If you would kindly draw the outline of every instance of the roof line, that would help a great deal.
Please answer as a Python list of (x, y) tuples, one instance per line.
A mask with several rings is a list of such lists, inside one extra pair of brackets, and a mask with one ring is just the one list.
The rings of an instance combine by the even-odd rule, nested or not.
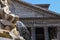
[(60, 17), (60, 14), (57, 13), (46, 9), (39, 6), (34, 5), (23, 1), (21, 0), (15, 0), (16, 2), (24, 4), (30, 7), (32, 7), (36, 10), (37, 8), (37, 11), (41, 12), (39, 11), (41, 10), (50, 14)]

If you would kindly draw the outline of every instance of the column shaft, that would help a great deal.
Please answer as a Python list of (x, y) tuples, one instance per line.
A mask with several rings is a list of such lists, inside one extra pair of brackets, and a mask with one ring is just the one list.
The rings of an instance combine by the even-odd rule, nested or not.
[(60, 40), (60, 27), (57, 27), (57, 40)]
[(44, 30), (45, 40), (49, 40), (48, 28), (49, 27), (44, 27)]
[(32, 27), (31, 30), (31, 40), (35, 40), (35, 27)]

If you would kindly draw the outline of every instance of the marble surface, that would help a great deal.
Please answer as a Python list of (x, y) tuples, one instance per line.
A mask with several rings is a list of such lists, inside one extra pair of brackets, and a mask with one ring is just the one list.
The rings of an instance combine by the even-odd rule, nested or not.
[(0, 40), (14, 40), (12, 39), (6, 38), (0, 37)]
[(58, 40), (56, 39), (51, 39), (54, 40)]

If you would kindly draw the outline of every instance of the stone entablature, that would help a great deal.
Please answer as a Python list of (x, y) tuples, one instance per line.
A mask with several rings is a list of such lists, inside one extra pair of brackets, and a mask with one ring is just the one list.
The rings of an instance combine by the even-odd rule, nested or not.
[(24, 19), (26, 20), (22, 19), (21, 20), (27, 27), (31, 26), (29, 27), (42, 27), (47, 26), (49, 27), (54, 26), (52, 27), (56, 26), (60, 26), (60, 19), (43, 19), (45, 20), (41, 19)]

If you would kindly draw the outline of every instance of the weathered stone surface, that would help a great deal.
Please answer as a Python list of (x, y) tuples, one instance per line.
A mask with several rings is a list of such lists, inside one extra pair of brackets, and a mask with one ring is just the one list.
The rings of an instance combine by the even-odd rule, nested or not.
[(32, 17), (52, 17), (52, 15), (46, 14), (45, 15), (43, 11), (38, 12), (35, 10), (33, 10), (33, 9), (26, 6), (22, 4), (12, 1), (13, 2), (15, 3), (11, 3), (10, 8), (10, 9), (13, 13), (17, 15), (21, 18), (25, 18)]
[(8, 25), (13, 26), (13, 23), (12, 23), (7, 20), (2, 20), (1, 18), (0, 22), (4, 25)]
[(49, 20), (45, 19), (44, 20), (42, 19), (22, 19), (21, 21), (28, 27), (45, 27), (46, 26), (51, 27), (54, 26), (52, 27), (58, 26), (56, 27), (60, 26), (60, 19), (47, 19)]
[[(17, 29), (13, 30), (14, 28), (16, 28), (15, 24), (17, 23), (15, 22), (15, 24), (13, 23), (13, 21), (18, 21), (19, 19), (17, 20), (18, 17), (16, 17), (17, 16), (12, 13), (9, 9), (9, 5), (7, 0), (0, 0), (1, 3), (1, 7), (0, 8), (1, 8), (1, 13), (0, 14), (2, 15), (0, 17), (2, 17), (2, 18), (0, 18), (1, 20), (0, 20), (0, 26), (1, 28), (0, 28), (0, 40), (18, 40), (19, 39), (19, 40), (25, 40), (22, 36), (19, 35), (19, 32), (17, 31)], [(3, 28), (1, 27), (1, 25), (3, 25)], [(11, 21), (10, 20), (8, 20), (10, 17)], [(8, 29), (5, 29), (7, 27)], [(9, 39), (9, 38), (12, 38), (12, 39)], [(3, 17), (3, 15), (5, 16)], [(13, 17), (11, 18), (11, 16)], [(13, 27), (11, 28), (11, 27)], [(12, 14), (13, 14), (13, 15)], [(16, 32), (17, 32), (17, 33)]]
[(12, 40), (12, 39), (0, 37), (0, 40)]

